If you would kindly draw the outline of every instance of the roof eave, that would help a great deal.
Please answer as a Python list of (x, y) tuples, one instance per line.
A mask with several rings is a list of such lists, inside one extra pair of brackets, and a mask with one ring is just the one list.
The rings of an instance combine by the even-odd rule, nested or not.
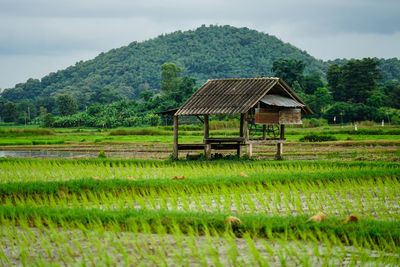
[(314, 114), (314, 113), (310, 108), (295, 92), (283, 79), (279, 78), (279, 82), (284, 89), (286, 89), (290, 95), (296, 99), (299, 102), (304, 105), (306, 105), (301, 109), (303, 110), (305, 114), (310, 115)]

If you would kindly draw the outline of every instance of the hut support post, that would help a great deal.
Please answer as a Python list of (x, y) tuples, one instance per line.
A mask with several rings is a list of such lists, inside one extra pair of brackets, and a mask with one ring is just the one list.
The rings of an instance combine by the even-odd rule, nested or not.
[(263, 140), (266, 140), (266, 126), (267, 125), (263, 124)]
[[(239, 136), (242, 137), (244, 136), (244, 114), (240, 114), (240, 121)], [(241, 153), (241, 146), (238, 142), (237, 151), (237, 155), (240, 159)]]
[[(277, 144), (277, 153), (276, 157), (279, 159), (283, 158), (282, 157), (283, 151), (283, 142), (282, 144), (281, 142)], [(285, 129), (285, 125), (283, 123), (280, 127), (280, 140), (284, 140), (285, 138), (284, 131)]]
[(244, 131), (244, 135), (246, 146), (247, 151), (247, 156), (250, 157), (252, 156), (252, 144), (247, 142), (249, 141), (249, 138), (248, 120), (248, 113), (246, 113), (244, 117), (244, 121), (243, 125)]
[(244, 133), (245, 142), (247, 143), (249, 140), (249, 132), (248, 125), (247, 114), (245, 114), (243, 123)]
[(209, 144), (207, 140), (209, 137), (209, 117), (208, 115), (204, 115), (204, 144), (205, 144), (204, 148), (204, 152), (205, 156), (207, 159), (211, 157), (211, 144)]
[(240, 137), (242, 137), (244, 136), (244, 114), (240, 114), (240, 133), (239, 131)]
[(247, 155), (249, 158), (252, 157), (252, 144), (251, 143), (246, 145), (247, 149)]
[(283, 145), (282, 143), (278, 143), (277, 146), (277, 151), (276, 158), (279, 159), (282, 157), (283, 149)]
[(173, 157), (174, 159), (178, 159), (178, 116), (174, 116), (173, 125), (173, 137)]

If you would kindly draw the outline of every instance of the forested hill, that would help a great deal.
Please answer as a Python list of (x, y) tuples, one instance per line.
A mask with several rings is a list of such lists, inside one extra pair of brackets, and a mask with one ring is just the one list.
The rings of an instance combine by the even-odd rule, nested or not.
[(273, 61), (280, 58), (294, 58), (304, 61), (308, 67), (305, 72), (317, 71), (322, 74), (326, 69), (323, 62), (315, 59), (305, 52), (270, 35), (245, 28), (237, 28), (229, 26), (203, 26), (195, 30), (181, 31), (163, 35), (143, 42), (133, 42), (129, 45), (102, 53), (92, 60), (79, 62), (74, 66), (45, 76), (40, 81), (31, 79), (24, 83), (16, 85), (14, 92), (8, 92), (2, 95), (12, 101), (17, 101), (23, 98), (45, 97), (50, 95), (69, 94), (76, 97), (80, 94), (90, 94), (100, 87), (108, 85), (129, 99), (136, 99), (141, 91), (148, 89), (156, 90), (160, 88), (161, 74), (161, 65), (166, 62), (172, 62), (183, 69), (182, 74), (196, 78), (199, 84), (210, 78), (253, 77), (259, 75), (272, 75), (271, 69)]
[[(23, 99), (32, 99), (63, 94), (68, 94), (80, 98), (89, 98), (97, 89), (106, 87), (129, 99), (138, 99), (140, 92), (149, 89), (156, 92), (160, 89), (161, 74), (161, 65), (166, 62), (172, 62), (182, 69), (182, 74), (197, 78), (198, 85), (210, 78), (220, 78), (269, 76), (274, 75), (271, 71), (273, 62), (280, 58), (292, 58), (306, 62), (306, 73), (316, 72), (324, 76), (329, 65), (328, 63), (318, 60), (301, 50), (270, 35), (245, 28), (237, 28), (230, 26), (202, 26), (198, 29), (183, 32), (179, 31), (161, 36), (142, 42), (133, 42), (129, 45), (102, 53), (92, 60), (78, 62), (77, 64), (55, 73), (51, 73), (40, 80), (30, 79), (25, 83), (17, 84), (15, 88), (6, 89), (1, 96), (15, 103)], [(385, 67), (391, 74), (400, 72), (400, 61), (395, 59)]]

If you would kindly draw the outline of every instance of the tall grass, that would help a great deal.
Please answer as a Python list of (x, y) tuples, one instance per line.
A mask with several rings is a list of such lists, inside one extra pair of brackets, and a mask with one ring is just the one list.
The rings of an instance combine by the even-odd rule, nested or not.
[(10, 129), (0, 129), (0, 136), (26, 136), (45, 135), (52, 135), (56, 134), (51, 130), (49, 129), (39, 128), (33, 128), (23, 129), (14, 128)]

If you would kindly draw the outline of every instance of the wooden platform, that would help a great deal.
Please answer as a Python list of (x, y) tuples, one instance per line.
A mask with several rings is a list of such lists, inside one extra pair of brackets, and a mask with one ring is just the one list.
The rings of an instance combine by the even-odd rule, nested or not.
[(209, 144), (218, 143), (233, 143), (235, 142), (240, 143), (244, 143), (245, 139), (244, 137), (224, 137), (220, 138), (205, 138), (205, 143), (211, 143)]
[(178, 144), (178, 150), (204, 150), (205, 146), (205, 144)]
[[(218, 150), (237, 150), (238, 148), (241, 144), (233, 143), (227, 143), (223, 144), (211, 144), (211, 149)], [(206, 148), (206, 144), (178, 144), (178, 150), (186, 151), (191, 150), (203, 150)]]
[(210, 146), (210, 149), (219, 150), (239, 150), (241, 146), (245, 146), (251, 144), (258, 144), (262, 143), (269, 144), (274, 144), (285, 143), (287, 139), (271, 138), (266, 139), (260, 138), (254, 138), (250, 139), (246, 142), (243, 137), (235, 137), (231, 138), (206, 138), (205, 143), (201, 144), (178, 144), (178, 150), (188, 151), (193, 150), (205, 150), (207, 146)]

